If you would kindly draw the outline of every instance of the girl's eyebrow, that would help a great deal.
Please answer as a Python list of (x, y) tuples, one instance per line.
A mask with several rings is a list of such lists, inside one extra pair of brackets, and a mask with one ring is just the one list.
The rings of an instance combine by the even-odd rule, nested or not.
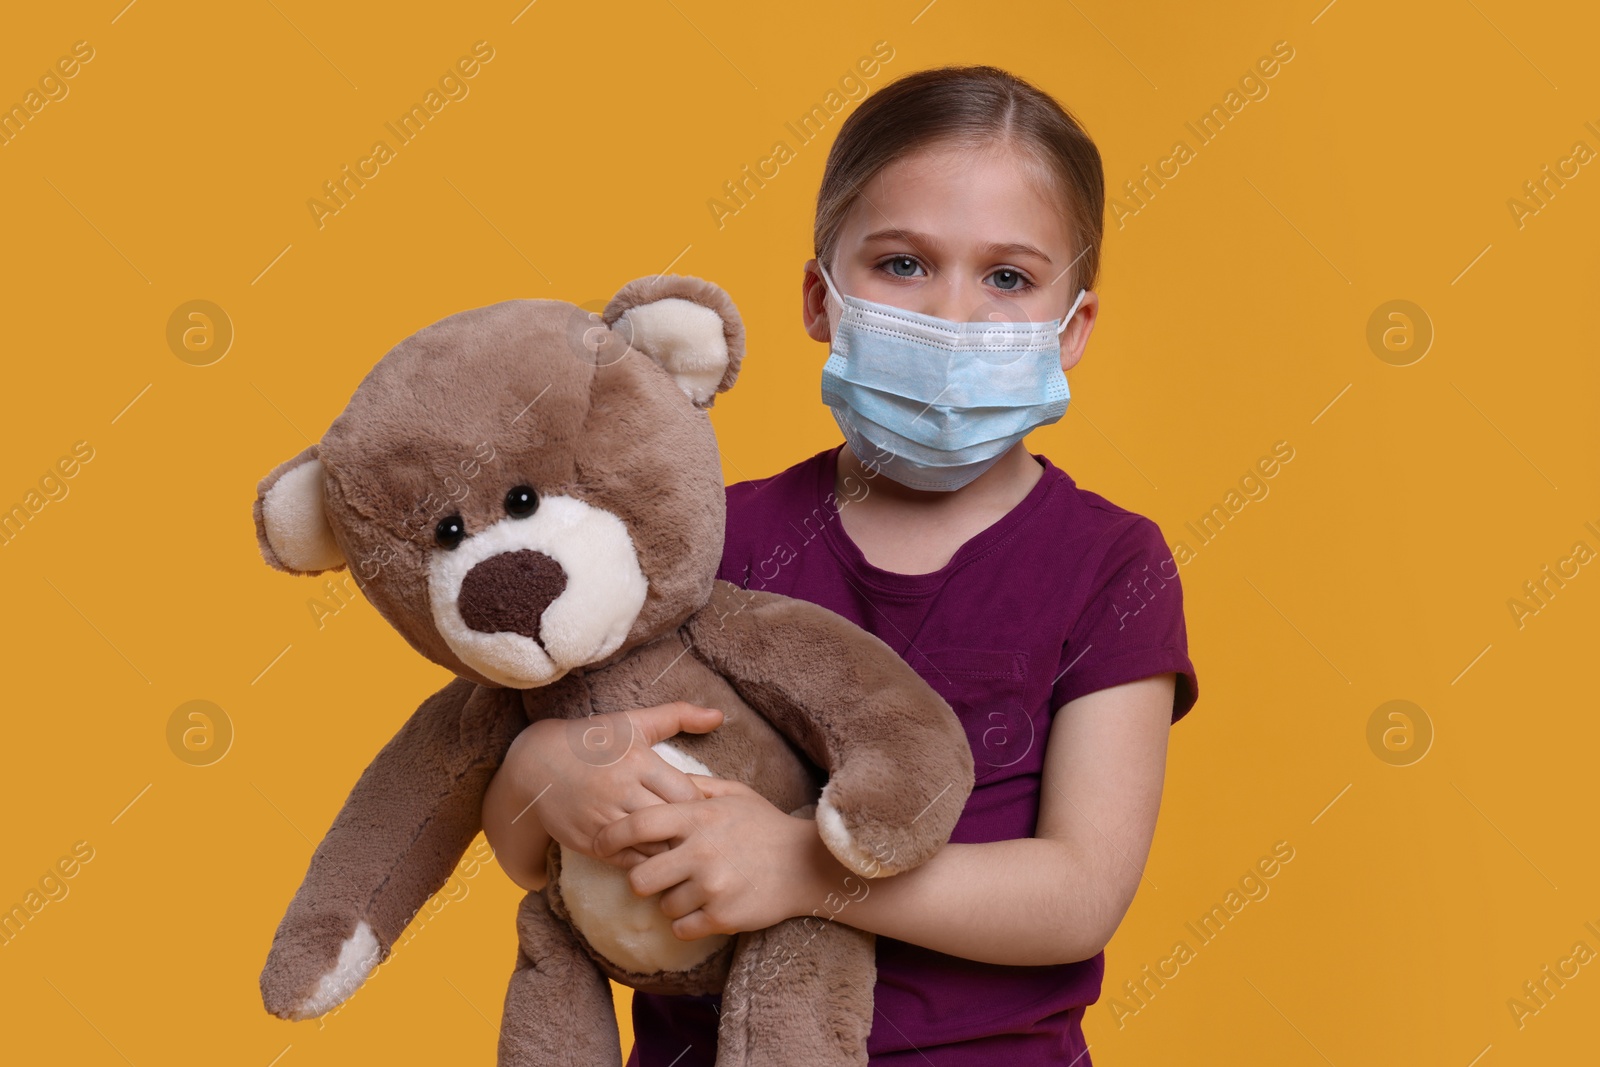
[[(863, 243), (894, 240), (903, 241), (917, 248), (939, 249), (939, 242), (931, 236), (900, 228), (887, 228), (871, 232), (863, 239)], [(1011, 255), (1027, 255), (1035, 257), (1047, 264), (1052, 264), (1050, 257), (1040, 250), (1030, 245), (1014, 242), (1005, 243), (993, 242), (980, 247), (980, 253), (1000, 257)]]

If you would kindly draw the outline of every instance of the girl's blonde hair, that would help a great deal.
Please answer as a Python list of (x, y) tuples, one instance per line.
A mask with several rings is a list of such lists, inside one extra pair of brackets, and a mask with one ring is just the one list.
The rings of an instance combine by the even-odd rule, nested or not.
[(844, 122), (829, 151), (818, 196), (814, 228), (814, 252), (819, 262), (831, 264), (845, 216), (866, 183), (889, 163), (911, 152), (941, 144), (969, 145), (985, 149), (1011, 145), (1035, 159), (1054, 180), (1076, 250), (1068, 292), (1094, 287), (1099, 271), (1104, 224), (1104, 175), (1099, 151), (1077, 120), (1048, 94), (1009, 72), (989, 65), (959, 66), (949, 65), (906, 74), (871, 94)]

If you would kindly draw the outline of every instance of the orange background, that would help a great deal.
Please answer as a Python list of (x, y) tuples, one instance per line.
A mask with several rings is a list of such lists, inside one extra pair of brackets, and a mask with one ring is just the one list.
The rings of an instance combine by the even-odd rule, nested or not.
[[(56, 492), (0, 550), (8, 672), (0, 904), (20, 903), (76, 844), (91, 857), (0, 951), (8, 1052), (80, 1063), (492, 1062), (520, 892), (489, 861), (457, 876), (364, 990), (322, 1023), (287, 1024), (263, 1013), (256, 982), (272, 933), (316, 843), (365, 764), (445, 674), (410, 651), (358, 596), (316, 622), (320, 583), (271, 572), (259, 559), (248, 514), (257, 478), (322, 434), (369, 367), (397, 340), (452, 312), (518, 296), (601, 302), (632, 277), (669, 270), (719, 281), (743, 310), (751, 347), (742, 381), (713, 411), (730, 481), (772, 473), (839, 439), (816, 390), (825, 350), (802, 335), (797, 297), (820, 170), (841, 115), (811, 144), (786, 131), (882, 40), (893, 54), (868, 85), (941, 62), (992, 62), (1030, 78), (1075, 111), (1102, 148), (1110, 192), (1135, 211), (1108, 210), (1102, 313), (1063, 420), (1029, 437), (1086, 487), (1151, 518), (1194, 551), (1181, 568), (1202, 701), (1174, 731), (1164, 808), (1143, 887), (1107, 954), (1105, 993), (1084, 1024), (1097, 1064), (1231, 1062), (1246, 1053), (1283, 1064), (1552, 1064), (1592, 1057), (1600, 871), (1592, 846), (1593, 682), (1600, 505), (1593, 322), (1600, 178), (1572, 149), (1600, 150), (1595, 13), (1589, 5), (1244, 3), (1209, 11), (1182, 4), (812, 4), (778, 10), (728, 3), (374, 5), (363, 11), (293, 0), (237, 5), (112, 1), (9, 13), (0, 43), (0, 103), (20, 101), (79, 40), (94, 53), (0, 150), (7, 253), (0, 262), (7, 377), (0, 507)], [(467, 87), (320, 228), (306, 205), (480, 39), (494, 50)], [(1294, 854), (1208, 945), (1187, 930), (1281, 841)], [(193, 299), (218, 305), (235, 335), (220, 360), (168, 343), (168, 319)], [(1281, 41), (1294, 53), (1208, 145), (1187, 130)], [(795, 154), (720, 225), (708, 203), (783, 138)], [(204, 766), (168, 729), (179, 708), (198, 699), (220, 708)], [(1122, 190), (1182, 139), (1194, 155), (1140, 206)], [(1122, 990), (1183, 939), (1194, 955), (1142, 1005)], [(1569, 575), (1520, 620), (1511, 602), (1549, 566)], [(1569, 975), (1539, 1006), (1522, 989), (1549, 967)], [(1185, 532), (1216, 505), (1228, 521), (1207, 544)], [(1282, 441), (1294, 452), (1269, 480), (1248, 475)], [(79, 441), (93, 454), (59, 482), (46, 477)], [(1536, 212), (1523, 187), (1565, 165)]]

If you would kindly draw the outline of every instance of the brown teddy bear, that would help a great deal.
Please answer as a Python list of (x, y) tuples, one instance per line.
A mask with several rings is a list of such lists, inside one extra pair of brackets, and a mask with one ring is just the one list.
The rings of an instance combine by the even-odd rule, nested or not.
[[(746, 783), (783, 811), (814, 818), (829, 851), (864, 879), (915, 868), (947, 841), (975, 781), (971, 748), (950, 706), (883, 642), (823, 607), (717, 581), (726, 514), (718, 451), (707, 409), (737, 378), (745, 340), (738, 312), (722, 288), (696, 277), (650, 276), (625, 284), (598, 317), (561, 300), (513, 300), (453, 315), (400, 342), (366, 376), (323, 438), (261, 479), (253, 510), (260, 551), (272, 567), (304, 576), (349, 567), (370, 603), (420, 653), (458, 675), (416, 711), (366, 768), (321, 843), (276, 933), (260, 982), (266, 1009), (288, 1019), (318, 1017), (358, 989), (479, 833), (482, 796), (514, 737), (532, 720), (563, 717), (581, 734), (586, 716), (682, 700), (723, 710), (724, 723), (706, 734), (679, 734), (654, 748), (678, 768)], [(865, 1064), (875, 976), (872, 935), (838, 922), (796, 917), (762, 931), (679, 940), (653, 897), (635, 896), (623, 870), (551, 843), (546, 888), (526, 895), (516, 919), (520, 946), (503, 1010), (500, 1065), (619, 1065), (622, 1055), (607, 977), (649, 993), (722, 993), (718, 1065)]]

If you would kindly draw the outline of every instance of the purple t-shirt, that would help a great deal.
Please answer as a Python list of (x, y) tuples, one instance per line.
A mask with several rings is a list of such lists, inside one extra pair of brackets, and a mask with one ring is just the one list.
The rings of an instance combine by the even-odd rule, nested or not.
[[(1178, 672), (1172, 722), (1183, 716), (1198, 699), (1197, 678), (1189, 657), (1177, 567), (1156, 523), (1083, 489), (1041, 454), (1044, 473), (1019, 505), (962, 545), (938, 571), (908, 576), (871, 565), (843, 529), (838, 511), (871, 492), (874, 479), (847, 482), (842, 499), (834, 493), (836, 462), (841, 443), (775, 475), (728, 486), (726, 546), (719, 577), (746, 588), (766, 590), (821, 604), (887, 642), (951, 705), (965, 727), (975, 760), (975, 787), (950, 840), (979, 842), (1032, 837), (1036, 828), (1046, 742), (1055, 710), (1085, 694), (1166, 672)], [(1010, 966), (971, 961), (879, 935), (874, 1020), (868, 1043), (870, 1064), (963, 1067), (992, 1064), (1089, 1066), (1080, 1019), (1100, 994), (1105, 955), (1061, 965)], [(716, 1048), (719, 997), (633, 994), (635, 1045), (628, 1067), (712, 1067)]]

